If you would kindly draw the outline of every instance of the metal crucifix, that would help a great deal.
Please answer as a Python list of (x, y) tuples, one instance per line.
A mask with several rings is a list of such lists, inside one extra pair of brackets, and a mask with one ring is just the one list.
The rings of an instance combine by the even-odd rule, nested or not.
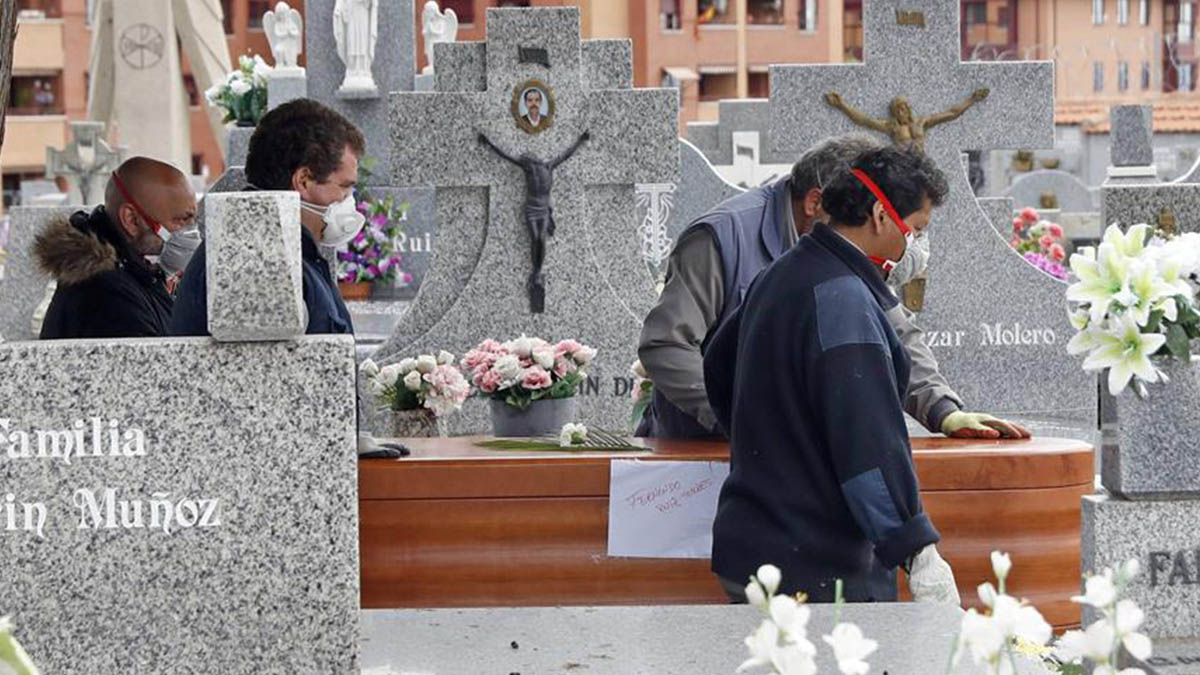
[(591, 135), (585, 130), (570, 148), (551, 161), (540, 160), (526, 153), (515, 158), (501, 150), (483, 132), (478, 135), (479, 140), (499, 156), (522, 169), (526, 180), (526, 195), (522, 215), (531, 237), (532, 268), (528, 283), (531, 313), (541, 313), (545, 312), (545, 282), (542, 270), (545, 258), (547, 239), (554, 235), (555, 227), (550, 199), (554, 169), (571, 157)]

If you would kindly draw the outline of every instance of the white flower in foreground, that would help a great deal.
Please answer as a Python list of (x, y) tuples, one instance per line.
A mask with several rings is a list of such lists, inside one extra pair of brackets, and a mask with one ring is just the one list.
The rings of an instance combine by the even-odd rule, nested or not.
[(996, 551), (991, 552), (991, 561), (994, 573), (1001, 582), (1005, 580), (1012, 567), (1011, 557), (1007, 554)]
[(591, 347), (586, 346), (582, 346), (574, 353), (573, 358), (577, 364), (581, 366), (581, 367), (589, 365), (594, 359), (597, 354), (597, 350)]
[(1085, 583), (1085, 594), (1081, 596), (1073, 596), (1071, 600), (1079, 604), (1085, 604), (1102, 609), (1116, 602), (1117, 592), (1113, 579), (1112, 569), (1107, 569), (1101, 574), (1088, 577)]
[(560, 446), (566, 447), (583, 444), (587, 439), (588, 429), (582, 424), (567, 423), (562, 428), (560, 432), (559, 441)]
[(380, 371), (378, 365), (370, 358), (366, 359), (360, 364), (359, 369), (360, 374), (368, 378), (373, 378), (378, 375)]
[(757, 580), (752, 578), (745, 588), (745, 592), (747, 597), (748, 603), (752, 606), (765, 611), (768, 602), (767, 597), (762, 586)]
[(1034, 607), (1027, 605), (1008, 595), (999, 595), (996, 600), (991, 619), (996, 625), (1000, 632), (1009, 638), (1019, 638), (1038, 645), (1044, 645), (1051, 637), (1052, 631), (1051, 627)]
[(1110, 656), (1114, 640), (1114, 633), (1111, 625), (1108, 621), (1100, 620), (1090, 626), (1085, 631), (1077, 630), (1067, 631), (1058, 641), (1055, 648), (1055, 655), (1065, 662), (1073, 662), (1086, 659), (1098, 664), (1107, 663)]
[(431, 355), (420, 355), (417, 359), (417, 370), (422, 374), (427, 374), (432, 373), (438, 364), (436, 358)]
[(990, 609), (995, 606), (998, 593), (995, 587), (989, 582), (981, 583), (977, 588), (978, 596), (982, 604)]
[(816, 675), (817, 669), (814, 659), (816, 651), (815, 646), (805, 638), (796, 639), (791, 635), (791, 639), (775, 650), (772, 664), (779, 675)]
[(8, 617), (0, 617), (0, 673), (10, 672), (14, 675), (38, 675), (38, 671), (30, 658), (12, 634), (13, 626)]
[(510, 351), (520, 358), (531, 358), (533, 350), (536, 345), (535, 339), (523, 335), (513, 340), (507, 345)]
[(805, 636), (811, 612), (808, 606), (799, 604), (792, 596), (776, 595), (770, 598), (768, 605), (768, 612), (771, 618), (782, 630), (796, 638)]
[(1176, 317), (1176, 306), (1173, 298), (1177, 289), (1163, 281), (1156, 265), (1150, 261), (1138, 261), (1130, 266), (1127, 291), (1128, 297), (1118, 298), (1120, 302), (1133, 314), (1135, 321), (1139, 326), (1144, 326), (1148, 323), (1151, 312), (1157, 309), (1164, 311), (1166, 318), (1173, 321)]
[(757, 569), (755, 577), (761, 584), (765, 590), (767, 595), (774, 595), (778, 590), (781, 580), (782, 574), (779, 568), (770, 564), (764, 564)]
[(493, 368), (501, 378), (505, 386), (510, 386), (521, 374), (523, 370), (518, 357), (514, 354), (505, 354), (497, 359)]
[(377, 398), (381, 398), (385, 395), (387, 387), (383, 382), (378, 379), (372, 381), (370, 386), (372, 394)]
[(420, 390), (422, 381), (422, 377), (420, 371), (410, 371), (404, 378), (404, 385), (409, 391), (416, 392)]
[(779, 642), (779, 628), (769, 620), (764, 620), (755, 631), (745, 638), (744, 642), (749, 650), (750, 657), (737, 667), (737, 673), (745, 670), (759, 666), (770, 665), (774, 658)]
[(862, 632), (856, 625), (848, 623), (838, 623), (830, 635), (823, 636), (823, 640), (832, 647), (840, 670), (843, 675), (865, 675), (869, 670), (869, 664), (864, 660), (878, 648), (878, 642), (864, 637)]
[(1083, 363), (1083, 370), (1090, 371), (1109, 369), (1108, 382), (1110, 393), (1115, 396), (1121, 393), (1135, 374), (1141, 381), (1156, 382), (1159, 377), (1149, 357), (1160, 349), (1166, 341), (1166, 336), (1157, 333), (1143, 334), (1129, 315), (1125, 315), (1115, 321), (1109, 331), (1094, 336), (1096, 345)]
[(954, 663), (958, 663), (964, 653), (970, 651), (974, 664), (991, 663), (998, 658), (1005, 645), (1005, 636), (996, 623), (989, 617), (978, 613), (975, 608), (970, 608), (963, 617), (957, 645), (954, 654)]
[(402, 376), (406, 375), (417, 368), (417, 360), (413, 358), (405, 358), (398, 362), (397, 366), (398, 366), (400, 375)]
[(555, 362), (555, 351), (553, 346), (547, 345), (543, 345), (533, 349), (531, 353), (531, 357), (534, 363), (547, 370), (553, 369)]
[(1132, 258), (1139, 257), (1143, 251), (1152, 229), (1148, 224), (1143, 223), (1130, 226), (1126, 232), (1122, 232), (1118, 225), (1112, 224), (1106, 229), (1102, 241), (1113, 246), (1121, 255)]
[(448, 365), (453, 363), (456, 357), (451, 352), (444, 350), (440, 350), (437, 356), (437, 365)]
[(1115, 608), (1115, 612), (1118, 635), (1126, 651), (1135, 658), (1142, 660), (1150, 658), (1152, 651), (1152, 644), (1150, 638), (1144, 634), (1137, 632), (1145, 617), (1144, 612), (1131, 600), (1125, 599), (1118, 602)]

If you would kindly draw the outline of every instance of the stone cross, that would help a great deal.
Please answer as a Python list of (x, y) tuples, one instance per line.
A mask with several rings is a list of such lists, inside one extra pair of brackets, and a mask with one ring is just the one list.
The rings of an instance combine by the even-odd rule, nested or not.
[(960, 62), (960, 11), (958, 4), (939, 0), (864, 3), (865, 56), (861, 65), (772, 66), (769, 140), (775, 157), (796, 158), (809, 146), (832, 135), (863, 132), (859, 126), (824, 100), (834, 90), (872, 118), (885, 118), (894, 99), (905, 98), (917, 117), (950, 110), (973, 92), (987, 88), (990, 94), (955, 118), (926, 131), (925, 151), (947, 175), (951, 195), (935, 213), (930, 235), (932, 252), (923, 312), (918, 318), (946, 377), (970, 407), (1008, 414), (1070, 411), (1095, 418), (1095, 377), (1085, 375), (1064, 349), (1073, 332), (1066, 319), (1065, 285), (1025, 262), (994, 229), (974, 197), (961, 157), (964, 150), (1052, 146), (1053, 142), (1054, 84), (1051, 62)]
[(72, 139), (62, 151), (47, 146), (46, 153), (46, 178), (65, 177), (70, 185), (67, 204), (92, 204), (103, 200), (108, 175), (119, 167), (123, 159), (121, 150), (111, 148), (103, 138), (105, 126), (104, 122), (72, 121), (70, 125)]
[[(654, 300), (653, 282), (635, 246), (634, 183), (674, 181), (678, 173), (677, 93), (668, 89), (631, 90), (631, 46), (628, 40), (580, 42), (579, 9), (573, 8), (488, 9), (486, 43), (439, 43), (436, 48), (438, 92), (392, 94), (393, 184), (436, 186), (438, 231), (435, 261), (412, 307), (377, 355), (384, 361), (433, 344), (459, 354), (488, 337), (507, 339), (525, 333), (551, 339), (576, 338), (599, 349), (601, 355), (592, 371), (599, 392), (596, 405), (582, 404), (581, 418), (613, 430), (628, 425), (628, 389), (616, 396), (633, 360), (642, 317)], [(524, 222), (525, 172), (496, 155), (477, 139), (481, 133), (507, 152), (545, 159), (560, 157), (586, 130), (590, 137), (569, 160), (556, 167), (552, 193), (556, 231), (545, 258), (546, 313), (532, 314), (526, 301), (526, 284), (530, 271), (530, 235)], [(536, 77), (552, 91), (555, 103), (554, 123), (534, 136), (520, 129), (511, 111), (514, 89)], [(522, 62), (521, 52), (537, 49), (549, 64)], [(464, 423), (485, 431), (486, 419), (463, 414)]]
[(639, 230), (641, 237), (641, 255), (657, 279), (664, 279), (666, 270), (666, 263), (674, 243), (673, 239), (669, 236), (667, 224), (670, 218), (677, 186), (673, 183), (652, 183), (636, 185), (637, 207), (645, 210), (645, 215), (640, 219)]

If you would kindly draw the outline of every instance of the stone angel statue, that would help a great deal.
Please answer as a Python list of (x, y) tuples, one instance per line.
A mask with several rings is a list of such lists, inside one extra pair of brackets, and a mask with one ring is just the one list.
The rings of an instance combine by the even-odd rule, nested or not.
[(262, 24), (274, 58), (276, 68), (297, 68), (298, 55), (302, 51), (303, 33), (303, 18), (299, 11), (290, 7), (286, 2), (279, 1), (273, 10), (268, 11), (263, 15)]
[(422, 33), (427, 64), (422, 70), (422, 74), (428, 74), (433, 72), (433, 66), (434, 44), (441, 42), (455, 42), (459, 23), (454, 9), (447, 9), (443, 12), (439, 10), (437, 0), (428, 0), (424, 6), (422, 16)]
[(339, 56), (345, 65), (346, 73), (338, 94), (347, 98), (365, 98), (378, 96), (378, 90), (372, 75), (372, 67), (378, 35), (378, 10), (379, 0), (336, 0), (333, 15), (333, 31)]
[(984, 101), (989, 95), (989, 88), (980, 88), (971, 93), (966, 99), (941, 113), (920, 117), (915, 116), (911, 106), (905, 98), (899, 97), (892, 100), (889, 106), (889, 117), (882, 119), (874, 119), (846, 103), (838, 92), (828, 92), (824, 98), (828, 104), (844, 113), (849, 119), (859, 126), (888, 135), (896, 146), (915, 149), (923, 154), (927, 130), (937, 125), (957, 119), (975, 104)]

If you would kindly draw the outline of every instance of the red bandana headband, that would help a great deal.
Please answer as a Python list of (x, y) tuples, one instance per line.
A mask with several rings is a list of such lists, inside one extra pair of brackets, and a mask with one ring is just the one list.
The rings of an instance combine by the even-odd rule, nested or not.
[(858, 169), (852, 169), (851, 173), (870, 190), (883, 207), (885, 211), (900, 230), (902, 234), (906, 235), (910, 233), (911, 229), (900, 216), (888, 198), (873, 180), (864, 172)]

